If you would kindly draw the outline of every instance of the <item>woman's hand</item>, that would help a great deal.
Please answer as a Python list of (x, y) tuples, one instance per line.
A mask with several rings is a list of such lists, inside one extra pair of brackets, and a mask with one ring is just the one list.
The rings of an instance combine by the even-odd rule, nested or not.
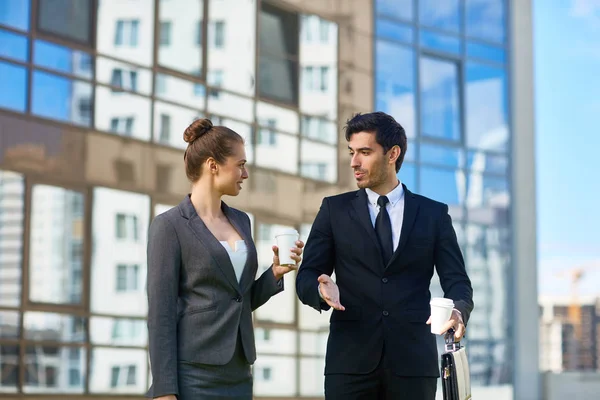
[(165, 395), (167, 396), (162, 396), (153, 398), (153, 400), (177, 400), (177, 397), (174, 395)]
[(272, 269), (276, 280), (280, 280), (285, 274), (293, 270), (298, 269), (298, 265), (302, 259), (301, 257), (304, 245), (302, 241), (299, 240), (295, 242), (296, 246), (295, 248), (288, 250), (293, 253), (291, 257), (296, 263), (295, 265), (291, 266), (282, 266), (278, 264), (280, 263), (279, 256), (279, 249), (277, 246), (273, 246), (272, 249), (274, 254), (273, 259), (273, 264)]

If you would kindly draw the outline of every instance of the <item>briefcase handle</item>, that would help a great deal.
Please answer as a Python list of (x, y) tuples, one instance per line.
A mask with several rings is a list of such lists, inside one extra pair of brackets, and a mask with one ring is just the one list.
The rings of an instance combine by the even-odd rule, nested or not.
[(455, 331), (452, 327), (446, 332), (445, 337), (445, 348), (446, 352), (454, 352), (462, 348), (460, 341), (455, 341)]

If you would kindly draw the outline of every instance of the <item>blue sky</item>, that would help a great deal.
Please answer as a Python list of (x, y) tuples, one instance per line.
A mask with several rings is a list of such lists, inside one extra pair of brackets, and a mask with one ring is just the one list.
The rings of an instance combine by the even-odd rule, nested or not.
[(540, 294), (570, 294), (569, 279), (556, 276), (557, 271), (587, 263), (597, 263), (598, 267), (589, 271), (580, 286), (581, 294), (600, 294), (600, 0), (534, 0), (534, 26), (537, 156), (538, 252)]

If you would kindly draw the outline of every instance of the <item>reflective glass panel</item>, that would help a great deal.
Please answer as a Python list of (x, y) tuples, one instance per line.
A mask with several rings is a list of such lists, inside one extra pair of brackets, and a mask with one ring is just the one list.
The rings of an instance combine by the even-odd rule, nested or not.
[(314, 355), (325, 356), (326, 352), (328, 336), (328, 331), (324, 331), (320, 332), (302, 332), (300, 336), (300, 353), (303, 355)]
[(505, 226), (508, 222), (508, 214), (510, 203), (510, 194), (507, 179), (487, 176), (476, 172), (470, 172), (467, 177), (467, 187), (466, 199), (469, 215), (469, 220), (485, 224), (493, 224)]
[(325, 120), (325, 119), (312, 116), (302, 115), (301, 120), (301, 130), (302, 136), (313, 139), (332, 144), (337, 144), (338, 138), (337, 125), (333, 122)]
[(422, 166), (420, 169), (420, 193), (425, 196), (450, 205), (458, 205), (464, 203), (465, 185), (466, 185), (464, 172), (460, 170), (442, 169)]
[(209, 89), (207, 112), (218, 114), (221, 116), (235, 118), (251, 123), (254, 119), (254, 109), (253, 100), (218, 90)]
[(203, 85), (172, 76), (158, 73), (156, 76), (155, 87), (155, 93), (158, 98), (181, 104), (198, 109), (204, 109), (205, 105), (205, 90)]
[(403, 24), (383, 18), (377, 18), (375, 27), (376, 29), (376, 34), (378, 38), (388, 39), (392, 40), (406, 43), (411, 44), (414, 39), (414, 30), (411, 26)]
[(466, 14), (466, 32), (467, 36), (478, 38), (501, 43), (505, 41), (505, 0), (465, 0)]
[(96, 101), (95, 128), (101, 130), (106, 131), (123, 136), (146, 140), (150, 140), (150, 99), (148, 98), (124, 92), (118, 92), (103, 86), (96, 86)]
[(25, 112), (27, 105), (27, 68), (10, 63), (0, 62), (0, 86), (2, 89), (0, 92), (0, 108), (3, 108), (20, 112)]
[(298, 128), (299, 120), (298, 113), (292, 109), (276, 106), (269, 103), (262, 102), (258, 102), (256, 112), (256, 118), (259, 125), (285, 132), (294, 134), (298, 134)]
[(209, 18), (207, 40), (209, 49), (207, 78), (209, 85), (213, 85), (211, 79), (218, 80), (220, 87), (250, 96), (254, 95), (255, 85), (256, 22), (256, 1), (252, 0), (240, 2), (236, 0), (210, 0), (209, 7)]
[(0, 2), (0, 25), (6, 25), (20, 30), (27, 31), (29, 30), (30, 12), (30, 0), (4, 0)]
[(96, 77), (97, 81), (113, 87), (112, 90), (115, 92), (121, 92), (118, 89), (150, 95), (152, 90), (152, 80), (150, 70), (122, 62), (117, 61), (102, 57), (98, 57), (96, 67)]
[(300, 359), (300, 375), (302, 379), (300, 387), (300, 396), (315, 397), (320, 398), (324, 396), (324, 376), (322, 372), (325, 366), (325, 361), (323, 357), (315, 358), (309, 358), (305, 357)]
[(83, 263), (84, 234), (85, 230), (84, 217), (85, 203), (84, 194), (57, 187), (43, 185), (35, 185), (32, 190), (31, 201), (29, 264), (29, 297), (32, 302), (64, 304), (78, 304), (82, 302), (83, 286), (82, 275)]
[(92, 344), (112, 346), (145, 346), (147, 343), (147, 325), (145, 320), (139, 319), (110, 318), (104, 317), (92, 317), (90, 321), (90, 339)]
[(505, 70), (475, 63), (468, 63), (466, 70), (466, 141), (469, 148), (494, 151), (507, 151), (509, 132), (507, 117), (508, 113), (507, 88), (507, 79)]
[(467, 161), (469, 170), (470, 169), (477, 172), (492, 173), (506, 175), (508, 171), (508, 159), (506, 156), (490, 154), (487, 154), (481, 151), (469, 151)]
[(297, 353), (297, 332), (290, 329), (272, 329), (257, 327), (255, 331), (256, 348), (257, 354), (287, 354), (292, 355)]
[(24, 316), (24, 326), (25, 338), (29, 340), (42, 341), (65, 342), (76, 342), (81, 343), (86, 341), (86, 331), (85, 322), (85, 318), (64, 314), (37, 312), (26, 312)]
[(92, 350), (90, 369), (95, 372), (90, 375), (89, 389), (91, 393), (124, 394), (132, 394), (141, 395), (146, 391), (147, 387), (146, 382), (148, 374), (148, 369), (147, 354), (146, 350), (140, 349), (98, 348)]
[(274, 169), (294, 174), (298, 172), (298, 137), (285, 134), (278, 133), (269, 128), (262, 127), (258, 128), (255, 149), (256, 147), (256, 165), (267, 168)]
[(467, 42), (467, 56), (470, 58), (493, 61), (499, 63), (506, 63), (506, 56), (505, 51), (503, 48), (471, 42)]
[(154, 0), (129, 0), (125, 3), (121, 0), (98, 0), (97, 15), (97, 48), (98, 52), (146, 66), (151, 65), (153, 56), (154, 22)]
[(298, 14), (286, 11), (262, 1), (261, 5), (259, 26), (260, 26), (259, 36), (260, 50), (260, 54), (268, 54), (280, 58), (285, 58), (298, 55), (298, 43), (299, 21)]
[(380, 40), (376, 41), (376, 109), (387, 113), (393, 116), (404, 128), (408, 137), (415, 137), (415, 78), (414, 71), (415, 65), (414, 51), (409, 48)]
[[(262, 356), (256, 360), (253, 368), (254, 386), (254, 395), (259, 396), (294, 396), (296, 392), (297, 378), (297, 367), (296, 358), (292, 356)], [(290, 273), (285, 276), (292, 275)]]
[(199, 111), (186, 108), (157, 101), (155, 102), (154, 119), (154, 141), (163, 144), (183, 149), (187, 148), (187, 144), (183, 139), (183, 134), (185, 130), (193, 121), (202, 116)]
[[(294, 289), (290, 290), (285, 290), (259, 308), (254, 312), (256, 319), (262, 321), (292, 324), (295, 320), (295, 308), (296, 297)], [(257, 278), (270, 268), (273, 258), (272, 246), (276, 244), (275, 236), (279, 230), (291, 227), (287, 226), (261, 223), (259, 222), (257, 228), (257, 234), (256, 245), (258, 256), (259, 266), (257, 274)], [(293, 271), (284, 275), (284, 286), (289, 289), (295, 287), (295, 272)]]
[(25, 373), (25, 379), (23, 387), (24, 392), (29, 393), (83, 393), (86, 373), (86, 349), (78, 347), (67, 347), (51, 345), (33, 344), (27, 344), (25, 351), (25, 357), (24, 361)]
[(416, 161), (416, 148), (417, 144), (416, 142), (414, 143), (407, 143), (407, 149), (405, 155), (404, 161)]
[(337, 25), (314, 15), (305, 15), (301, 17), (300, 62), (301, 74), (300, 97), (300, 110), (305, 113), (324, 117), (333, 120), (337, 118), (338, 87), (338, 72), (337, 68), (338, 58)]
[(407, 188), (412, 191), (417, 191), (416, 182), (417, 184), (416, 177), (416, 168), (415, 164), (404, 162), (400, 170), (397, 174), (398, 179), (403, 183), (404, 183)]
[(241, 122), (228, 119), (223, 119), (222, 124), (223, 125), (233, 130), (239, 134), (244, 138), (245, 143), (246, 159), (248, 164), (254, 163), (254, 150), (252, 134), (252, 127), (249, 125)]
[(24, 208), (24, 199), (25, 187), (22, 175), (0, 170), (0, 306), (16, 307), (20, 305), (21, 299), (22, 259)]
[(94, 194), (92, 224), (94, 241), (92, 250), (91, 279), (94, 284), (91, 288), (91, 310), (95, 313), (131, 316), (146, 316), (147, 310), (146, 283), (146, 243), (149, 224), (150, 198), (144, 195), (104, 188), (94, 188)]
[(426, 143), (421, 143), (420, 148), (420, 160), (422, 163), (459, 168), (463, 166), (464, 162), (463, 161), (464, 158), (461, 149), (454, 147), (450, 147)]
[(319, 143), (303, 140), (301, 144), (301, 167), (300, 172), (302, 176), (322, 181), (333, 183), (337, 182), (337, 147)]
[(87, 53), (41, 40), (36, 40), (34, 47), (34, 63), (42, 67), (55, 70), (61, 72), (75, 75), (78, 77), (92, 79), (92, 57)]
[(459, 55), (461, 50), (461, 43), (458, 37), (433, 32), (422, 29), (420, 32), (420, 38), (419, 38), (421, 47), (442, 52), (451, 53), (449, 54)]
[(3, 344), (0, 348), (0, 355), (2, 368), (0, 370), (0, 393), (13, 393), (17, 391), (17, 385), (19, 381), (19, 346), (11, 344)]
[(60, 121), (73, 123), (79, 125), (90, 126), (92, 118), (93, 107), (92, 90), (92, 85), (83, 81), (73, 80), (55, 75), (39, 71), (34, 71), (33, 75), (32, 106), (32, 113), (39, 116)]
[(93, 4), (92, 0), (45, 0), (38, 2), (37, 28), (42, 31), (79, 42), (87, 44), (91, 44), (91, 31)]
[(375, 2), (376, 12), (378, 15), (396, 18), (406, 20), (413, 20), (413, 0), (376, 0)]
[(159, 0), (160, 42), (158, 48), (158, 62), (162, 66), (193, 75), (199, 74), (203, 67), (202, 26), (204, 7), (204, 0)]
[(421, 100), (421, 130), (423, 135), (456, 141), (461, 139), (458, 80), (458, 64), (426, 57), (421, 58), (420, 78)]
[(419, 22), (424, 25), (454, 32), (458, 32), (460, 27), (461, 13), (460, 0), (446, 0), (442, 1), (436, 0), (419, 0)]
[[(28, 39), (26, 36), (3, 30), (0, 29), (0, 56), (20, 61), (26, 62), (28, 55)], [(0, 11), (2, 6), (0, 4)]]
[(298, 66), (296, 62), (291, 60), (279, 59), (262, 55), (261, 54), (259, 62), (259, 95), (263, 97), (291, 104), (298, 104)]
[(0, 311), (0, 339), (18, 339), (20, 336), (20, 316), (19, 312), (15, 311)]

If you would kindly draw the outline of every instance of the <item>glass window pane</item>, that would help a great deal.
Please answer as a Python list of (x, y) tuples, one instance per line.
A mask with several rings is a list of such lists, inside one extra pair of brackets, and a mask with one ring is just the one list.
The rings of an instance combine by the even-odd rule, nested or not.
[(92, 317), (90, 321), (90, 339), (92, 344), (112, 346), (146, 346), (147, 342), (147, 328), (145, 320), (137, 319), (112, 318), (102, 317)]
[(414, 41), (414, 31), (412, 26), (403, 24), (383, 18), (377, 18), (375, 27), (376, 29), (376, 34), (378, 38), (388, 39), (402, 42), (410, 44)]
[(154, 0), (130, 0), (125, 3), (120, 0), (98, 0), (97, 15), (97, 51), (114, 57), (147, 66), (151, 65), (153, 57), (154, 21)]
[(89, 0), (45, 0), (38, 3), (38, 7), (37, 26), (39, 30), (87, 44), (91, 43), (91, 24), (92, 2)]
[(84, 237), (85, 228), (84, 221), (84, 194), (57, 187), (42, 185), (35, 185), (32, 190), (30, 230), (29, 265), (29, 297), (32, 302), (63, 304), (78, 304), (82, 302), (83, 286), (82, 280)]
[(464, 172), (460, 170), (442, 169), (422, 166), (420, 169), (420, 194), (438, 201), (451, 205), (460, 205), (464, 203), (465, 191), (465, 176)]
[(421, 143), (420, 148), (420, 160), (422, 163), (461, 168), (463, 165), (463, 154), (460, 148), (443, 146), (427, 143)]
[(302, 332), (300, 336), (300, 353), (303, 355), (314, 355), (325, 356), (326, 352), (328, 337), (329, 333), (328, 330), (321, 332)]
[(25, 381), (23, 387), (24, 392), (29, 393), (83, 393), (86, 371), (86, 349), (78, 347), (61, 347), (53, 345), (29, 344), (25, 348), (26, 353), (24, 362), (25, 366)]
[(0, 87), (4, 88), (0, 92), (0, 108), (3, 108), (20, 112), (25, 112), (27, 104), (27, 68), (8, 63), (0, 62)]
[(419, 22), (423, 25), (434, 27), (441, 29), (455, 32), (459, 31), (461, 16), (460, 0), (445, 0), (441, 2), (438, 0), (419, 0)]
[(461, 47), (461, 43), (459, 38), (453, 36), (442, 34), (437, 33), (429, 31), (423, 29), (420, 32), (420, 43), (421, 47), (457, 55), (460, 55)]
[(470, 172), (467, 177), (466, 196), (466, 202), (468, 209), (469, 221), (492, 225), (507, 225), (509, 218), (510, 195), (507, 179), (487, 176), (480, 173)]
[(167, 100), (184, 105), (199, 109), (205, 109), (205, 92), (204, 87), (200, 88), (196, 87), (199, 85), (202, 86), (201, 84), (179, 78), (172, 76), (158, 73), (156, 76), (155, 89), (155, 93), (158, 98)]
[(297, 32), (299, 32), (299, 21), (298, 14), (284, 11), (263, 1), (261, 4), (259, 27), (260, 25), (259, 39), (261, 55), (265, 54), (269, 54), (279, 58), (293, 57), (298, 55), (298, 39)]
[(325, 367), (325, 361), (323, 356), (318, 358), (300, 358), (300, 375), (302, 380), (300, 386), (300, 395), (303, 396), (321, 398), (324, 396), (324, 376), (323, 372)]
[(505, 51), (503, 48), (471, 42), (467, 42), (467, 56), (470, 58), (493, 61), (499, 63), (506, 63), (506, 56)]
[(461, 139), (458, 81), (458, 64), (426, 57), (422, 57), (420, 74), (421, 104), (422, 109), (421, 116), (421, 130), (423, 135), (456, 141)]
[(239, 134), (244, 138), (245, 143), (246, 157), (247, 163), (252, 164), (254, 161), (254, 150), (252, 134), (252, 127), (249, 125), (241, 122), (228, 119), (223, 119), (222, 124), (223, 125), (233, 130)]
[[(15, 311), (0, 311), (0, 339), (18, 339), (20, 336), (20, 316), (19, 312)], [(0, 388), (2, 386), (0, 382)], [(1, 361), (1, 354), (0, 359)]]
[(256, 118), (259, 125), (285, 132), (295, 134), (299, 133), (298, 132), (299, 117), (297, 112), (291, 109), (277, 106), (263, 102), (258, 102), (256, 112)]
[[(300, 59), (301, 74), (300, 97), (300, 110), (305, 113), (324, 117), (333, 120), (337, 119), (338, 85), (338, 72), (337, 68), (338, 60), (337, 25), (316, 16), (303, 16), (301, 26)], [(321, 29), (325, 29), (328, 33), (326, 38), (320, 38)], [(326, 40), (313, 40), (317, 38)]]
[(81, 343), (86, 341), (86, 331), (85, 322), (85, 318), (64, 314), (37, 312), (26, 312), (24, 316), (24, 328), (25, 338), (29, 340), (42, 341), (65, 342), (77, 342)]
[(113, 86), (115, 91), (119, 89), (135, 92), (142, 94), (150, 95), (152, 91), (152, 76), (150, 70), (122, 62), (116, 61), (102, 57), (98, 57), (96, 67), (96, 77), (97, 81), (104, 84)]
[(1, 367), (0, 372), (0, 393), (13, 393), (17, 392), (17, 385), (19, 381), (19, 346), (11, 344), (3, 344), (0, 348)]
[(338, 141), (337, 125), (333, 122), (328, 121), (322, 118), (311, 116), (303, 115), (301, 119), (301, 130), (302, 136), (335, 145)]
[(203, 66), (202, 35), (201, 29), (202, 25), (204, 6), (204, 0), (170, 0), (167, 2), (163, 1), (159, 1), (159, 20), (166, 24), (170, 24), (170, 38), (174, 39), (163, 43), (158, 48), (158, 63), (163, 66), (175, 70), (194, 75), (201, 71)]
[(407, 149), (405, 155), (404, 161), (416, 161), (416, 148), (417, 144), (416, 143), (412, 144), (413, 143), (408, 143), (407, 145)]
[(144, 195), (104, 188), (95, 188), (94, 193), (92, 224), (94, 241), (92, 250), (91, 281), (96, 283), (91, 287), (91, 312), (111, 315), (146, 316), (147, 310), (146, 283), (146, 244), (149, 222), (150, 198)]
[(91, 393), (122, 394), (132, 394), (141, 395), (146, 391), (147, 387), (146, 382), (148, 374), (148, 369), (147, 354), (146, 350), (138, 349), (98, 348), (92, 350), (90, 370), (95, 372), (90, 375), (89, 389)]
[(400, 170), (397, 174), (398, 179), (411, 191), (415, 192), (417, 191), (416, 182), (417, 184), (416, 177), (416, 166), (411, 163), (403, 163)]
[(303, 140), (301, 144), (301, 176), (327, 182), (334, 183), (337, 181), (337, 147), (319, 143)]
[(219, 78), (219, 86), (249, 96), (254, 95), (255, 89), (256, 16), (256, 1), (252, 0), (240, 2), (236, 0), (210, 0), (209, 8), (208, 41), (210, 49), (208, 60), (208, 78), (215, 77)]
[(257, 130), (256, 149), (256, 165), (259, 166), (282, 171), (294, 174), (298, 173), (298, 138), (290, 135), (278, 133), (270, 129), (261, 127)]
[(261, 55), (259, 69), (259, 95), (271, 99), (291, 104), (298, 104), (298, 66), (295, 61), (280, 59)]
[(91, 122), (93, 109), (92, 92), (92, 85), (82, 81), (74, 80), (39, 71), (34, 71), (33, 78), (32, 103), (32, 113), (39, 116), (61, 121), (73, 123), (79, 125), (90, 126)]
[(92, 58), (90, 54), (63, 46), (40, 40), (36, 40), (34, 47), (34, 63), (39, 66), (65, 73), (75, 75), (78, 77), (92, 79)]
[(287, 354), (292, 355), (297, 353), (297, 332), (290, 329), (272, 329), (259, 327), (255, 329), (256, 350), (258, 355), (265, 354)]
[(492, 173), (506, 175), (508, 171), (508, 159), (506, 156), (490, 154), (487, 154), (481, 151), (469, 151), (467, 162), (468, 168), (476, 172)]
[(468, 63), (466, 74), (466, 140), (468, 147), (484, 150), (497, 151), (507, 151), (509, 132), (507, 118), (508, 113), (507, 88), (507, 80), (505, 70), (475, 63)]
[[(28, 39), (26, 36), (3, 30), (0, 29), (0, 56), (20, 61), (26, 62), (28, 59)], [(0, 11), (2, 7), (0, 4)]]
[(199, 111), (156, 101), (155, 103), (154, 116), (154, 135), (153, 140), (158, 143), (183, 149), (187, 148), (187, 144), (183, 139), (183, 134), (186, 128), (196, 119), (202, 117)]
[(414, 51), (409, 48), (380, 40), (376, 42), (376, 109), (390, 114), (403, 126), (409, 138), (415, 136), (415, 96)]
[(505, 0), (466, 0), (466, 32), (467, 36), (488, 40), (501, 43), (505, 41)]
[(254, 104), (253, 100), (243, 97), (217, 90), (211, 89), (209, 91), (207, 112), (218, 114), (221, 116), (229, 117), (239, 119), (251, 123), (254, 119)]
[[(286, 290), (273, 297), (265, 304), (256, 310), (254, 314), (257, 320), (270, 322), (274, 322), (291, 324), (295, 322), (296, 297), (294, 288), (295, 286), (295, 270), (283, 276)], [(256, 245), (258, 256), (259, 268), (257, 274), (257, 278), (271, 266), (273, 257), (272, 246), (276, 244), (275, 236), (277, 232), (283, 229), (290, 228), (289, 226), (259, 223), (257, 233)]]
[(23, 242), (24, 198), (25, 187), (22, 175), (0, 170), (0, 306), (14, 307), (21, 305), (22, 254)]
[(391, 17), (406, 20), (413, 20), (413, 0), (376, 0), (375, 3), (376, 11), (377, 15)]
[(27, 31), (29, 30), (30, 10), (30, 0), (4, 0), (0, 2), (0, 25), (6, 25), (20, 30)]
[(254, 396), (294, 396), (296, 392), (297, 380), (297, 365), (296, 358), (292, 356), (261, 356), (256, 361), (253, 368), (254, 386)]
[(118, 92), (103, 86), (96, 86), (96, 98), (95, 125), (96, 129), (110, 132), (123, 136), (135, 138), (148, 141), (150, 138), (150, 99), (148, 98), (124, 92)]

